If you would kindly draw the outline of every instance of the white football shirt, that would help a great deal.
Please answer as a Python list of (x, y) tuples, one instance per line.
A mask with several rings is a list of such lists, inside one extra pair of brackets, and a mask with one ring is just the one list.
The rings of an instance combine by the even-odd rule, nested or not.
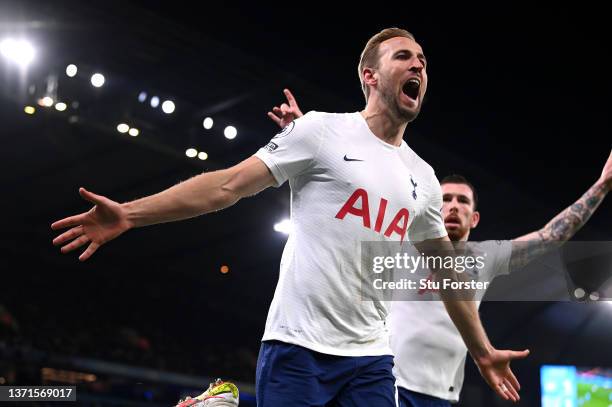
[[(397, 386), (410, 390), (451, 401), (458, 401), (464, 378), (464, 369), (467, 353), (467, 349), (458, 330), (453, 323), (437, 293), (421, 291), (419, 295), (430, 298), (417, 301), (396, 301), (392, 303), (390, 318), (391, 346), (395, 355), (394, 373)], [(511, 241), (486, 241), (484, 242), (470, 242), (465, 246), (475, 255), (486, 254), (483, 268), (476, 274), (473, 269), (468, 271), (476, 281), (491, 282), (497, 275), (508, 274), (512, 246)]]
[(289, 125), (255, 154), (270, 170), (279, 186), (288, 180), (291, 188), (291, 217), (293, 229), (285, 246), (281, 261), (279, 279), (268, 315), (263, 340), (277, 340), (302, 346), (321, 353), (344, 356), (391, 355), (387, 326), (388, 304), (375, 298), (369, 301), (361, 299), (360, 246), (361, 241), (392, 241), (423, 240), (447, 236), (441, 215), (442, 199), (441, 188), (432, 168), (403, 142), (398, 148), (374, 136), (360, 112), (341, 114), (310, 112)]

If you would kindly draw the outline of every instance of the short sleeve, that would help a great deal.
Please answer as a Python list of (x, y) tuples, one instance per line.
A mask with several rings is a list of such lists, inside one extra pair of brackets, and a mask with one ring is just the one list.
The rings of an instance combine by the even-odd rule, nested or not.
[(324, 131), (324, 125), (320, 112), (308, 112), (307, 114), (293, 121), (271, 139), (267, 145), (259, 149), (254, 155), (260, 159), (266, 164), (275, 179), (277, 186), (281, 186), (285, 181), (303, 174), (313, 168), (322, 142)]
[[(491, 281), (496, 277), (500, 275), (509, 274), (509, 263), (512, 251), (512, 241), (506, 240), (492, 240), (475, 243), (476, 250), (481, 254), (486, 254), (487, 259), (485, 263), (486, 267), (482, 276), (481, 280), (486, 281)], [(470, 246), (472, 243), (468, 243)]]

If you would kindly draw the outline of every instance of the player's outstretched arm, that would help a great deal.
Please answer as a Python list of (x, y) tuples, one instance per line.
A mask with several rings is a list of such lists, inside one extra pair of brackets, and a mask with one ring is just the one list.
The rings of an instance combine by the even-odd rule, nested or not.
[(536, 258), (573, 237), (578, 230), (584, 226), (612, 188), (612, 151), (605, 164), (600, 177), (578, 200), (558, 214), (541, 229), (516, 238), (512, 242), (522, 242), (514, 245), (510, 262), (511, 269), (523, 267)]
[(190, 218), (225, 208), (235, 203), (241, 198), (252, 195), (274, 184), (274, 179), (267, 167), (260, 159), (253, 156), (230, 168), (201, 174), (178, 184), (157, 194), (126, 203), (118, 203), (106, 197), (88, 191), (84, 188), (78, 189), (81, 197), (95, 205), (88, 211), (56, 221), (50, 226), (55, 230), (70, 228), (55, 238), (53, 244), (60, 247), (63, 254), (87, 244), (86, 250), (79, 256), (79, 260), (84, 261), (91, 257), (100, 246), (114, 239), (132, 228)]

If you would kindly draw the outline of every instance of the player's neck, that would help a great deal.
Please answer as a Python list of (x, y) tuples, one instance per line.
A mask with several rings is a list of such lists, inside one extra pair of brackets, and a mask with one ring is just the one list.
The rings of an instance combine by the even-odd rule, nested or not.
[(372, 133), (385, 142), (395, 146), (401, 146), (403, 135), (407, 125), (407, 122), (398, 120), (391, 115), (388, 109), (384, 109), (368, 104), (364, 110), (360, 112), (362, 116), (365, 120)]

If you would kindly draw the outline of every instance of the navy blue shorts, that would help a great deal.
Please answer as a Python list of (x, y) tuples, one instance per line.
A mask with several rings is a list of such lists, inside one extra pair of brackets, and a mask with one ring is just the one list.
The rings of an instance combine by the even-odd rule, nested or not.
[(381, 356), (346, 357), (323, 354), (299, 346), (277, 341), (262, 342), (257, 365), (256, 384), (257, 407), (314, 407), (333, 406), (344, 407), (363, 406), (396, 407), (395, 390), (395, 379), (392, 373), (393, 357), (389, 355)]
[(447, 400), (445, 400), (435, 397), (415, 392), (400, 387), (398, 388), (399, 394), (399, 407), (450, 407), (451, 403)]

